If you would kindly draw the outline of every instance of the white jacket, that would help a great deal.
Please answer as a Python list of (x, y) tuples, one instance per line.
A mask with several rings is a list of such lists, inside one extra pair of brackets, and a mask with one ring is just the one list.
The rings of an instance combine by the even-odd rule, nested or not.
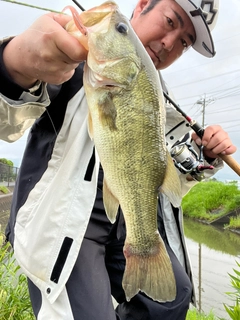
[[(30, 132), (28, 152), (24, 156), (26, 163), (20, 171), (17, 186), (20, 196), (22, 187), (32, 183), (28, 193), (24, 192), (24, 202), (19, 195), (15, 196), (12, 212), (12, 221), (8, 230), (8, 235), (14, 247), (15, 257), (26, 274), (42, 292), (50, 303), (54, 302), (62, 291), (76, 261), (87, 226), (94, 203), (96, 193), (99, 163), (97, 154), (91, 181), (84, 180), (88, 165), (93, 153), (94, 145), (88, 134), (87, 125), (88, 108), (83, 87), (78, 88), (67, 102), (62, 123), (57, 131), (55, 127), (55, 121), (48, 111), (50, 107), (51, 99), (47, 85), (39, 83), (28, 92), (23, 92), (17, 101), (0, 94), (0, 139), (11, 142), (21, 137), (24, 131), (31, 126), (38, 118)], [(48, 160), (37, 181), (33, 183), (34, 175), (29, 176), (24, 172), (28, 163), (32, 165), (30, 160), (41, 163), (41, 159), (36, 159), (34, 154), (29, 153), (30, 146), (34, 144), (34, 138), (37, 132), (37, 136), (41, 135), (41, 130), (37, 131), (42, 121), (42, 116), (44, 121), (49, 120), (53, 129), (55, 137), (52, 146), (52, 150)], [(170, 203), (163, 195), (161, 199), (164, 223), (169, 243), (172, 249), (191, 277), (191, 272), (184, 241), (182, 225), (182, 213), (179, 207), (179, 215), (180, 229), (179, 231)], [(166, 136), (169, 148), (190, 129), (183, 117), (168, 104), (166, 104), (167, 115)], [(186, 180), (186, 175), (180, 174), (184, 194), (197, 182)], [(63, 247), (68, 250), (64, 262), (59, 271), (59, 256), (62, 252)], [(217, 159), (215, 163), (216, 169), (207, 173), (208, 177), (213, 174), (223, 165)], [(63, 85), (59, 92), (66, 90)], [(43, 136), (41, 141), (46, 138), (43, 132)], [(77, 81), (73, 78), (70, 82)], [(58, 275), (55, 279), (53, 274)], [(54, 273), (57, 267), (58, 272)]]

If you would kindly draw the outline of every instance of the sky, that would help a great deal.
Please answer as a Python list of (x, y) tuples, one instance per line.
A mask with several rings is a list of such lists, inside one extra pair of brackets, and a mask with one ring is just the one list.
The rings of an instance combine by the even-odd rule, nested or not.
[[(214, 58), (206, 58), (197, 53), (192, 49), (189, 50), (171, 66), (162, 71), (163, 77), (171, 89), (180, 107), (190, 116), (205, 126), (213, 124), (219, 124), (228, 132), (233, 142), (238, 148), (237, 152), (232, 156), (240, 163), (240, 88), (240, 22), (239, 18), (240, 14), (240, 0), (220, 0), (220, 10), (217, 24), (212, 34), (214, 39), (215, 47), (217, 53)], [(1, 14), (0, 25), (0, 37), (12, 35), (16, 35), (28, 28), (35, 19), (45, 13), (45, 11), (31, 8), (17, 4), (9, 3), (0, 0), (0, 10)], [(12, 160), (15, 166), (19, 167), (27, 138), (27, 133), (15, 143), (7, 143), (0, 140), (0, 158), (6, 158)], [(60, 11), (67, 5), (72, 5), (76, 7), (71, 0), (17, 0), (30, 4)], [(237, 174), (226, 165), (214, 176), (219, 180), (225, 181), (230, 180), (240, 180)], [(129, 17), (133, 10), (137, 0), (116, 0), (122, 13)], [(79, 0), (79, 1), (86, 10), (105, 1), (93, 0)], [(205, 111), (203, 117), (203, 101), (205, 101)]]

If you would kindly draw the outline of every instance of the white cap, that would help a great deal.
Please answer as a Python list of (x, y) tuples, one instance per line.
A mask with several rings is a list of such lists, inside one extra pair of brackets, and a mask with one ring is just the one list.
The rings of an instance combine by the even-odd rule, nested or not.
[(191, 20), (194, 26), (196, 34), (196, 40), (192, 47), (198, 52), (203, 55), (207, 57), (212, 57), (216, 54), (213, 41), (211, 34), (211, 30), (212, 31), (216, 23), (218, 15), (219, 7), (219, 0), (175, 0), (183, 9), (187, 14)]

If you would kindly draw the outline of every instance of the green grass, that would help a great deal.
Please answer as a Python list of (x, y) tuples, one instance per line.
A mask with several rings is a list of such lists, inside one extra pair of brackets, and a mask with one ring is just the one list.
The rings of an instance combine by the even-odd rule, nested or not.
[(219, 320), (219, 318), (215, 317), (213, 313), (214, 312), (211, 312), (208, 314), (207, 315), (203, 313), (199, 313), (196, 309), (190, 309), (187, 314), (186, 320)]
[[(31, 320), (35, 319), (32, 309), (29, 296), (26, 277), (20, 273), (20, 269), (13, 258), (13, 254), (10, 245), (1, 245), (4, 241), (4, 235), (0, 233), (0, 320)], [(186, 320), (220, 320), (218, 317), (214, 316), (213, 311), (208, 314), (200, 313), (194, 308), (193, 308), (188, 311)], [(235, 289), (235, 293), (228, 293), (234, 296), (235, 299), (239, 297), (239, 293), (240, 280), (239, 282), (240, 271), (234, 270), (235, 276), (231, 276), (232, 287)], [(226, 311), (230, 314), (232, 319), (239, 320), (239, 306), (237, 300), (236, 303), (231, 306), (225, 305)]]
[(5, 194), (9, 193), (9, 189), (8, 188), (4, 186), (0, 186), (0, 194), (3, 193)]
[(182, 206), (184, 215), (193, 218), (208, 221), (212, 221), (222, 216), (227, 213), (236, 209), (240, 207), (240, 191), (238, 188), (236, 183), (234, 182), (226, 184), (222, 182), (218, 181), (211, 180), (206, 182), (201, 182), (194, 186), (190, 191), (183, 199)]
[(21, 273), (19, 267), (14, 260), (12, 251), (9, 243), (4, 245), (3, 244), (4, 240), (4, 236), (0, 233), (0, 320), (31, 320), (35, 319), (33, 313), (28, 292), (26, 276)]
[[(1, 245), (4, 241), (4, 236), (0, 231), (0, 320), (31, 320), (35, 319), (33, 314), (28, 291), (26, 277), (20, 273), (19, 267), (13, 258), (13, 254), (10, 245)], [(188, 311), (186, 320), (215, 320), (215, 318), (211, 312), (209, 315), (200, 314), (196, 309), (192, 309)]]
[(231, 283), (231, 286), (234, 291), (225, 293), (227, 294), (231, 297), (232, 301), (232, 303), (230, 306), (225, 304), (224, 305), (225, 309), (229, 315), (231, 319), (235, 320), (239, 320), (240, 318), (240, 263), (236, 262), (238, 269), (233, 269), (234, 274), (229, 274), (230, 279)]
[(239, 229), (240, 227), (240, 215), (236, 216), (238, 217), (230, 217), (230, 220), (228, 226), (226, 226), (227, 228), (234, 229)]

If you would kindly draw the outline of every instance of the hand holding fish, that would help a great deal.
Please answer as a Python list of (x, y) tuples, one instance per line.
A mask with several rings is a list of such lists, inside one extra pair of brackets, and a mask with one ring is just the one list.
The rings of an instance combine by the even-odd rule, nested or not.
[(234, 153), (237, 149), (233, 144), (227, 132), (224, 131), (221, 126), (217, 125), (212, 125), (208, 127), (204, 130), (204, 134), (202, 139), (199, 138), (196, 133), (192, 133), (192, 137), (198, 145), (203, 145), (204, 147), (204, 155), (210, 158), (217, 158), (219, 154), (225, 155), (229, 155)]
[(70, 79), (73, 75), (75, 69), (81, 61), (86, 60), (87, 52), (81, 44), (63, 28), (71, 18), (67, 15), (50, 13), (41, 17), (29, 28), (24, 32), (11, 40), (5, 49), (3, 57), (5, 65), (11, 78), (18, 84), (24, 88), (29, 88), (38, 80), (54, 84), (60, 84)]

